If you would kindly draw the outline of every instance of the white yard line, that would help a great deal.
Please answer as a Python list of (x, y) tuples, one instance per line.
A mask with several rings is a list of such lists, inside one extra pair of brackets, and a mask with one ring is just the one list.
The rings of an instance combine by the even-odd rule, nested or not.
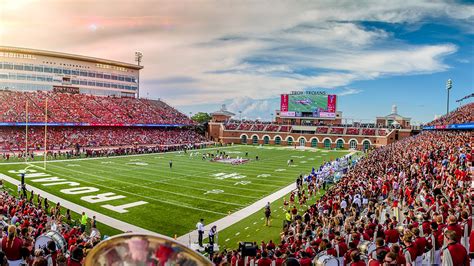
[[(95, 215), (98, 221), (104, 224), (122, 231), (125, 232), (131, 231), (135, 233), (142, 233), (160, 235), (156, 233), (148, 230), (116, 219), (102, 214), (98, 212), (92, 210), (58, 197), (54, 195), (42, 190), (37, 187), (34, 187), (29, 184), (28, 187), (34, 190), (37, 194), (41, 194), (42, 197), (44, 197), (53, 202), (60, 202), (61, 206), (62, 206), (80, 214), (84, 212), (90, 217)], [(17, 186), (21, 182), (6, 175), (0, 173), (0, 178), (4, 180)]]

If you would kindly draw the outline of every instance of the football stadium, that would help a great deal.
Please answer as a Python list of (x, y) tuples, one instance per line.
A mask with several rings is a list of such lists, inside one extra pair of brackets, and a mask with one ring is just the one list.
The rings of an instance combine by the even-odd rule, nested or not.
[[(9, 11), (24, 9), (41, 36), (28, 29), (25, 36), (0, 27), (0, 56), (0, 191), (1, 265), (227, 265), (234, 266), (327, 265), (331, 266), (396, 265), (474, 265), (474, 234), (472, 228), (474, 198), (472, 146), (474, 141), (473, 34), (462, 32), (474, 17), (460, 11), (474, 9), (470, 3), (447, 2), (430, 8), (417, 3), (416, 19), (407, 10), (414, 7), (380, 6), (376, 3), (358, 3), (356, 13), (348, 3), (339, 2), (333, 10), (320, 3), (276, 3), (265, 22), (260, 20), (268, 6), (239, 3), (232, 8), (204, 1), (202, 5), (162, 2), (163, 10), (144, 3), (134, 3), (143, 9), (131, 11), (127, 1), (82, 10), (85, 14), (61, 13), (62, 4), (54, 1), (24, 3), (6, 0), (0, 2)], [(55, 14), (58, 22), (46, 21), (55, 33), (35, 26), (43, 17), (40, 13)], [(12, 11), (3, 19), (12, 29), (31, 22), (18, 21)], [(455, 30), (456, 39), (430, 34), (447, 28)], [(457, 17), (448, 12), (449, 20), (432, 23), (448, 8), (458, 11)], [(430, 40), (450, 44), (445, 52), (438, 43), (428, 47)], [(413, 39), (411, 31), (426, 37), (426, 43)], [(356, 54), (375, 50), (359, 61)], [(228, 15), (224, 18), (214, 12), (219, 7)], [(221, 32), (213, 18), (228, 28)], [(71, 25), (85, 25), (84, 29), (67, 28)], [(309, 11), (326, 10), (327, 16)], [(283, 13), (286, 23), (277, 22)], [(85, 4), (73, 0), (71, 6)], [(183, 5), (190, 10), (181, 14)]]

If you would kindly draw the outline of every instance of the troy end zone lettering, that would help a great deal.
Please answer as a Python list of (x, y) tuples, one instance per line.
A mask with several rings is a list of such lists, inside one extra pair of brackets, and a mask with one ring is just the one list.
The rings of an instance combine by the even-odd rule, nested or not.
[[(65, 179), (52, 176), (46, 173), (42, 173), (32, 169), (28, 169), (24, 170), (11, 170), (7, 172), (20, 176), (21, 173), (25, 173), (25, 179), (30, 179), (32, 182), (40, 184), (43, 186), (68, 185), (70, 188), (61, 189), (60, 192), (64, 194), (71, 195), (79, 195), (84, 194), (95, 193), (100, 191), (100, 189), (93, 187), (86, 187), (80, 186), (80, 183), (69, 181)], [(107, 193), (102, 193), (90, 195), (85, 195), (80, 198), (82, 200), (93, 204), (117, 200), (126, 198), (126, 196), (116, 194), (112, 192), (105, 192)], [(113, 205), (109, 204), (101, 205), (101, 207), (120, 213), (127, 213), (130, 208), (146, 204), (149, 202), (141, 201), (137, 201), (129, 203), (120, 205)]]

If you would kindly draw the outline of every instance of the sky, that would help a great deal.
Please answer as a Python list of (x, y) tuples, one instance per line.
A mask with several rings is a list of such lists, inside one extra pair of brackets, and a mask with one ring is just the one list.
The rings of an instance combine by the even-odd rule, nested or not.
[(93, 1), (59, 0), (0, 0), (0, 45), (6, 45), (48, 50), (105, 58), (133, 63), (135, 50), (142, 52), (144, 68), (140, 75), (140, 92), (142, 97), (159, 98), (187, 114), (201, 111), (210, 112), (220, 109), (222, 104), (235, 113), (242, 110), (242, 118), (268, 120), (279, 106), (279, 94), (297, 90), (316, 90), (339, 95), (337, 108), (345, 118), (366, 121), (374, 120), (375, 116), (390, 114), (392, 104), (397, 106), (400, 114), (412, 118), (412, 123), (431, 121), (435, 116), (446, 112), (446, 80), (453, 79), (450, 105), (451, 109), (460, 105), (455, 100), (474, 92), (474, 3), (467, 1), (385, 1), (381, 0), (335, 1), (194, 1), (109, 0)]

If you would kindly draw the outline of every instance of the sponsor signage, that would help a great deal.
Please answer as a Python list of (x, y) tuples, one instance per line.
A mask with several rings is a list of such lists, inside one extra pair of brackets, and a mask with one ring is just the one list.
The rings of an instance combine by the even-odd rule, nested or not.
[(281, 104), (280, 108), (281, 112), (287, 112), (288, 110), (288, 94), (282, 94), (281, 97)]
[(28, 122), (30, 123), (22, 122), (0, 122), (0, 126), (24, 126), (28, 125), (29, 126), (44, 126), (45, 124), (48, 126), (90, 126), (95, 127), (93, 126), (116, 127), (175, 127), (188, 126), (190, 125), (184, 124), (138, 124), (116, 123), (60, 123), (50, 122), (46, 123), (42, 122)]
[(463, 130), (474, 129), (474, 123), (466, 123), (464, 124), (459, 124), (443, 125), (427, 126), (423, 127), (423, 130), (446, 130), (444, 129)]
[(320, 112), (319, 115), (319, 117), (324, 118), (334, 118), (336, 117), (336, 113), (328, 112)]
[(291, 112), (287, 111), (285, 112), (281, 111), (280, 114), (280, 116), (289, 117), (294, 117), (296, 116), (296, 112)]

